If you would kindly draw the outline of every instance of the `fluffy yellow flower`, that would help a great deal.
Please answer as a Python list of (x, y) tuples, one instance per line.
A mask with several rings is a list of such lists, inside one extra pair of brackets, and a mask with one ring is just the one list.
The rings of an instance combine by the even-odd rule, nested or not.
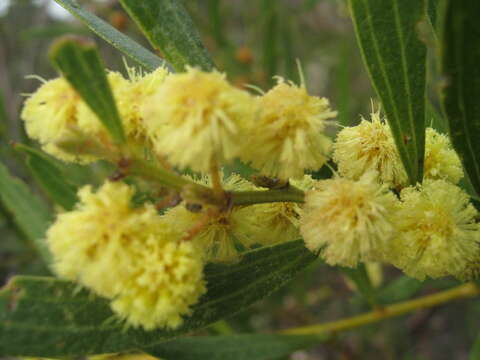
[(278, 84), (259, 99), (259, 104), (261, 111), (258, 121), (254, 123), (245, 150), (241, 155), (242, 159), (249, 162), (263, 174), (283, 179), (294, 178), (302, 178), (306, 169), (317, 170), (326, 162), (331, 148), (331, 140), (324, 133), (327, 122), (338, 114), (330, 109), (328, 99), (309, 95), (304, 85), (299, 87), (278, 77)]
[(208, 172), (213, 161), (224, 163), (238, 156), (245, 139), (245, 130), (254, 119), (256, 112), (254, 99), (247, 92), (237, 89), (227, 82), (224, 75), (214, 71), (208, 73), (189, 67), (186, 72), (170, 75), (145, 105), (142, 114), (147, 132), (158, 154), (167, 156), (172, 163), (182, 168), (190, 167), (193, 171)]
[(439, 133), (431, 128), (426, 128), (425, 160), (424, 167), (424, 177), (430, 179), (442, 179), (457, 184), (463, 176), (463, 169), (459, 157), (451, 145), (449, 138), (445, 135)]
[(398, 187), (403, 185), (408, 181), (407, 176), (399, 156), (388, 124), (380, 118), (380, 111), (371, 113), (371, 122), (363, 118), (359, 125), (352, 127), (346, 127), (339, 132), (333, 147), (333, 159), (337, 164), (339, 174), (350, 179), (357, 180), (365, 173), (372, 170), (377, 172), (379, 182), (384, 183), (393, 187)]
[[(293, 202), (275, 202), (255, 205), (247, 207), (244, 210), (251, 212), (257, 228), (252, 233), (255, 243), (263, 245), (271, 245), (298, 239), (301, 237), (300, 232), (300, 220), (302, 208), (300, 204)], [(290, 183), (294, 186), (304, 191), (310, 190), (314, 187), (315, 182), (310, 175), (305, 175), (303, 179), (299, 180), (290, 179)]]
[(371, 172), (361, 177), (358, 181), (349, 180), (344, 178), (335, 178), (327, 180), (319, 181), (314, 190), (307, 192), (301, 222), (301, 231), (307, 247), (314, 252), (320, 250), (327, 263), (355, 267), (359, 261), (375, 261), (382, 258), (382, 254), (387, 247), (395, 232), (392, 222), (392, 217), (397, 208), (397, 198), (383, 185), (379, 185), (375, 180), (377, 175)]
[(133, 191), (127, 184), (107, 182), (95, 194), (89, 185), (79, 191), (80, 202), (75, 210), (59, 214), (55, 222), (47, 232), (47, 242), (54, 256), (54, 268), (61, 277), (76, 281), (97, 293), (112, 300), (112, 309), (131, 325), (152, 329), (156, 327), (177, 327), (181, 322), (181, 316), (190, 313), (190, 308), (206, 290), (203, 278), (203, 263), (201, 254), (190, 242), (182, 242), (179, 234), (158, 214), (153, 206), (149, 204), (135, 208), (131, 207)]
[[(221, 262), (234, 260), (238, 257), (239, 247), (247, 248), (254, 244), (254, 239), (251, 233), (256, 230), (256, 221), (254, 213), (247, 207), (236, 207), (220, 212), (216, 209), (207, 207), (200, 212), (194, 212), (187, 210), (182, 204), (171, 209), (165, 214), (165, 218), (172, 224), (172, 226), (182, 232), (184, 236), (191, 236), (193, 233), (193, 242), (206, 253), (206, 261)], [(225, 190), (250, 190), (255, 189), (254, 185), (235, 174), (233, 174), (225, 180), (223, 184)], [(197, 181), (205, 185), (210, 185), (210, 181), (209, 176)]]
[(64, 78), (58, 78), (44, 83), (26, 100), (20, 117), (24, 120), (26, 131), (29, 137), (36, 140), (41, 144), (44, 151), (66, 161), (82, 161), (87, 162), (94, 159), (89, 158), (82, 158), (66, 152), (56, 146), (55, 143), (60, 139), (75, 136), (73, 131), (77, 129), (78, 125), (77, 118), (77, 107), (81, 100), (79, 96)]
[(123, 122), (126, 134), (129, 136), (142, 138), (146, 136), (146, 132), (143, 119), (142, 119), (140, 110), (144, 105), (148, 98), (154, 94), (163, 83), (169, 74), (165, 68), (159, 67), (153, 72), (145, 74), (130, 72), (130, 85), (126, 94), (119, 98), (119, 106), (122, 110)]
[(470, 203), (468, 195), (460, 188), (443, 180), (425, 180), (422, 186), (404, 188), (401, 193), (401, 206), (396, 218), (398, 233), (388, 254), (388, 260), (401, 269), (408, 275), (422, 280), (427, 276), (435, 278), (451, 274), (456, 276), (462, 273), (468, 264), (478, 259), (478, 251), (480, 239), (480, 225), (474, 221), (478, 213)]

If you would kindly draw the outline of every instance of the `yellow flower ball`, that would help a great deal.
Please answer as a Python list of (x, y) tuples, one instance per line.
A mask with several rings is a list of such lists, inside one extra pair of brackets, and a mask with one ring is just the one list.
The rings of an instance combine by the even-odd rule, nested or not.
[(458, 155), (452, 147), (448, 136), (439, 133), (431, 128), (427, 128), (426, 131), (425, 157), (424, 168), (424, 178), (431, 179), (441, 179), (457, 184), (463, 176), (463, 169)]
[(263, 174), (283, 179), (294, 178), (302, 178), (305, 170), (317, 170), (327, 161), (331, 148), (331, 140), (325, 133), (327, 121), (333, 119), (338, 114), (330, 109), (328, 99), (309, 95), (305, 87), (299, 87), (278, 77), (278, 84), (264, 95), (258, 99), (260, 109), (260, 117), (253, 125), (245, 148), (241, 155), (242, 159), (249, 162)]
[(315, 189), (306, 193), (304, 206), (300, 229), (306, 245), (313, 253), (320, 250), (323, 257), (328, 264), (355, 267), (359, 261), (376, 261), (382, 258), (384, 252), (396, 232), (391, 218), (397, 210), (398, 199), (384, 185), (380, 185), (375, 181), (377, 174), (369, 172), (356, 181), (343, 178), (335, 178), (318, 182)]
[(209, 73), (193, 68), (187, 68), (187, 72), (170, 75), (143, 107), (142, 115), (147, 133), (159, 155), (166, 155), (173, 164), (181, 168), (190, 167), (192, 170), (205, 173), (209, 171), (213, 161), (221, 164), (229, 161), (238, 156), (245, 141), (245, 130), (255, 118), (256, 112), (255, 102), (251, 96), (246, 92), (236, 88), (227, 82), (224, 75), (215, 71)]
[(95, 159), (87, 156), (80, 156), (66, 152), (57, 146), (56, 142), (61, 139), (70, 138), (75, 137), (75, 133), (78, 129), (77, 112), (77, 107), (82, 101), (80, 97), (64, 78), (57, 78), (44, 83), (25, 101), (21, 116), (25, 123), (25, 128), (28, 136), (33, 139), (37, 140), (41, 145), (43, 150), (52, 155), (65, 161), (90, 162)]
[(363, 118), (359, 125), (351, 127), (346, 127), (339, 132), (333, 147), (333, 159), (337, 164), (339, 174), (344, 177), (355, 180), (359, 179), (363, 174), (372, 170), (377, 172), (378, 181), (392, 187), (404, 186), (408, 179), (395, 145), (391, 131), (388, 125), (384, 120), (380, 118), (380, 112), (378, 111), (371, 114), (371, 122)]
[[(227, 262), (237, 260), (239, 252), (239, 247), (247, 248), (254, 244), (254, 239), (252, 234), (256, 229), (256, 221), (254, 213), (247, 207), (235, 207), (219, 212), (216, 208), (212, 208), (207, 206), (199, 212), (193, 212), (188, 210), (183, 203), (167, 211), (165, 215), (166, 220), (175, 228), (182, 232), (183, 236), (189, 237), (193, 235), (192, 240), (205, 254), (206, 261), (217, 262)], [(254, 190), (255, 186), (238, 175), (233, 174), (223, 181), (223, 188), (228, 191), (239, 190)], [(206, 185), (210, 185), (210, 177), (205, 177), (196, 182)]]
[[(301, 204), (294, 202), (275, 202), (250, 206), (245, 208), (244, 211), (251, 212), (252, 216), (255, 221), (256, 228), (252, 231), (252, 236), (256, 244), (265, 245), (271, 245), (299, 239), (301, 238), (300, 231), (300, 219), (302, 211)], [(290, 184), (303, 191), (311, 190), (314, 186), (315, 182), (310, 175), (305, 175), (303, 179), (299, 180), (291, 179)]]
[(59, 276), (76, 281), (92, 290), (99, 295), (112, 300), (112, 309), (130, 325), (152, 329), (156, 327), (167, 327), (174, 328), (182, 323), (182, 315), (190, 314), (190, 308), (205, 291), (202, 254), (190, 243), (181, 241), (180, 234), (176, 231), (158, 214), (154, 206), (148, 204), (135, 208), (130, 207), (134, 189), (121, 182), (106, 182), (96, 193), (88, 185), (79, 191), (80, 204), (72, 211), (59, 214), (55, 222), (47, 231), (47, 241), (54, 258), (54, 267)]
[(468, 265), (478, 259), (480, 236), (480, 224), (476, 223), (475, 219), (479, 214), (469, 202), (469, 196), (460, 188), (443, 180), (425, 180), (422, 186), (404, 188), (401, 193), (401, 205), (396, 217), (397, 235), (391, 244), (391, 248), (388, 252), (387, 260), (404, 271), (408, 275), (422, 280), (427, 276), (437, 278), (451, 274), (456, 276), (463, 273)]

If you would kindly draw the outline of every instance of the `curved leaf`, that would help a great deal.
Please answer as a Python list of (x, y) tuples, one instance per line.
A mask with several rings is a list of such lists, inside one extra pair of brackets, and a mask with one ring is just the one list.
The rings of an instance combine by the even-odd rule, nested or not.
[(328, 339), (328, 335), (285, 335), (263, 334), (239, 335), (195, 337), (187, 337), (173, 340), (147, 349), (147, 352), (156, 357), (167, 360), (197, 360), (201, 359), (216, 360), (272, 360), (289, 355), (294, 351), (311, 347), (320, 343)]
[(208, 52), (202, 43), (200, 37), (192, 20), (184, 7), (179, 0), (120, 0), (121, 4), (135, 21), (154, 48), (162, 52), (163, 56), (172, 64), (177, 71), (183, 71), (186, 65), (197, 66), (207, 71), (214, 68), (214, 64)]
[(477, 194), (480, 194), (480, 143), (477, 138), (480, 131), (480, 104), (478, 100), (480, 96), (480, 29), (478, 25), (480, 14), (480, 2), (468, 0), (456, 0), (452, 1), (446, 1), (441, 13), (442, 18), (441, 35), (441, 69), (446, 81), (441, 93), (443, 108), (448, 120), (452, 144), (461, 157), (465, 170)]
[(426, 72), (426, 46), (420, 40), (417, 34), (417, 27), (425, 18), (425, 0), (349, 0), (350, 9), (359, 45), (370, 76), (376, 91), (381, 101), (390, 126), (401, 158), (411, 183), (422, 182), (423, 173), (425, 132), (425, 94)]
[(193, 315), (186, 317), (183, 326), (174, 331), (160, 330), (146, 332), (140, 329), (125, 329), (125, 325), (116, 320), (109, 307), (108, 301), (97, 297), (85, 290), (79, 290), (76, 284), (52, 278), (32, 277), (14, 277), (0, 294), (0, 353), (10, 355), (52, 357), (75, 356), (116, 352), (134, 349), (145, 349), (173, 337), (199, 329), (240, 311), (284, 285), (297, 273), (317, 258), (303, 246), (303, 241), (294, 241), (245, 253), (241, 261), (235, 264), (211, 264), (206, 267), (205, 273), (208, 284), (208, 291), (193, 308)]
[(134, 41), (101, 19), (80, 7), (76, 0), (54, 0), (60, 5), (81, 21), (95, 33), (116, 48), (150, 71), (152, 71), (161, 66), (165, 66), (167, 65), (163, 60)]
[(27, 154), (26, 163), (36, 181), (54, 202), (60, 205), (66, 210), (72, 210), (77, 201), (77, 187), (69, 182), (67, 180), (61, 169), (59, 168), (54, 160), (46, 154), (23, 144), (16, 144), (14, 148)]
[(50, 253), (43, 239), (43, 237), (52, 219), (50, 209), (39, 198), (35, 196), (24, 182), (17, 178), (11, 176), (6, 166), (0, 163), (0, 201), (4, 207), (12, 216), (14, 221), (19, 229), (36, 248), (47, 264), (50, 262)]
[(85, 102), (96, 115), (108, 131), (115, 142), (121, 144), (125, 142), (125, 137), (121, 120), (112, 91), (106, 76), (105, 68), (95, 45), (91, 42), (82, 38), (71, 36), (66, 36), (53, 44), (50, 50), (50, 59), (75, 90), (77, 91)]

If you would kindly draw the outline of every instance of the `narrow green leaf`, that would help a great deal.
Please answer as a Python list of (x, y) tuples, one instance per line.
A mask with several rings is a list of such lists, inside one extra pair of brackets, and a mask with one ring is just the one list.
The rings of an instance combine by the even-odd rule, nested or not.
[(50, 254), (43, 239), (45, 233), (52, 219), (50, 211), (44, 203), (32, 193), (26, 184), (19, 179), (11, 176), (8, 170), (4, 165), (0, 163), (0, 200), (3, 206), (11, 215), (18, 228), (36, 248), (47, 264), (50, 263)]
[(364, 264), (359, 264), (356, 268), (340, 267), (340, 270), (356, 285), (357, 289), (369, 304), (369, 305), (373, 307), (379, 304), (376, 297), (376, 291), (372, 284), (369, 276), (367, 272)]
[(125, 137), (123, 130), (122, 123), (111, 89), (106, 76), (105, 69), (96, 47), (92, 42), (78, 37), (68, 36), (57, 41), (52, 47), (50, 51), (50, 57), (52, 62), (75, 89), (107, 129), (116, 143), (124, 143)]
[(160, 344), (145, 350), (152, 355), (167, 360), (197, 360), (201, 359), (216, 360), (273, 360), (288, 355), (297, 350), (309, 348), (326, 340), (327, 336), (300, 335), (247, 334), (243, 335), (216, 336), (196, 337), (186, 337)]
[(446, 1), (441, 13), (440, 41), (441, 63), (441, 71), (446, 83), (441, 92), (442, 103), (449, 125), (452, 144), (461, 157), (464, 167), (477, 194), (480, 194), (480, 143), (477, 138), (480, 131), (480, 104), (478, 100), (480, 95), (480, 36), (478, 24), (480, 13), (480, 2), (468, 0)]
[(480, 359), (480, 334), (475, 341), (475, 342), (472, 348), (469, 356), (469, 360), (476, 360)]
[(402, 301), (409, 299), (417, 293), (425, 286), (425, 282), (422, 282), (416, 279), (406, 276), (402, 276), (392, 281), (385, 287), (378, 291), (378, 298), (380, 303), (385, 305)]
[(275, 81), (273, 77), (278, 74), (277, 67), (279, 59), (278, 48), (278, 35), (279, 31), (278, 22), (278, 1), (274, 0), (262, 0), (261, 5), (262, 20), (263, 22), (262, 26), (263, 42), (262, 53), (264, 70), (267, 76), (268, 83), (272, 86)]
[(171, 63), (177, 71), (183, 71), (186, 65), (197, 66), (207, 71), (213, 69), (215, 66), (208, 52), (202, 43), (200, 37), (192, 20), (180, 0), (120, 0), (121, 4), (135, 21), (155, 49), (161, 51), (166, 60)]
[(144, 67), (148, 70), (152, 71), (161, 66), (167, 65), (163, 60), (134, 41), (101, 19), (80, 7), (76, 0), (54, 0), (82, 22), (95, 33), (116, 48)]
[(390, 126), (405, 169), (412, 184), (422, 180), (423, 172), (425, 131), (425, 98), (426, 66), (426, 45), (418, 38), (417, 29), (420, 23), (425, 20), (425, 0), (349, 0), (350, 9), (359, 45), (371, 79), (382, 104)]
[(0, 89), (0, 137), (2, 137), (5, 135), (8, 125), (8, 117), (7, 112), (5, 106), (5, 102), (3, 94), (3, 93)]
[(52, 158), (42, 152), (22, 144), (16, 144), (15, 149), (22, 151), (27, 155), (26, 163), (36, 181), (50, 198), (66, 210), (72, 210), (77, 201), (77, 188), (66, 179), (65, 175)]
[(185, 319), (184, 324), (177, 331), (161, 330), (146, 332), (140, 329), (125, 329), (125, 325), (115, 319), (106, 300), (97, 297), (85, 290), (79, 290), (76, 284), (52, 278), (32, 277), (14, 277), (0, 294), (0, 353), (9, 355), (51, 357), (76, 356), (116, 352), (151, 347), (173, 337), (205, 327), (221, 319), (239, 312), (284, 285), (317, 257), (305, 248), (301, 240), (247, 252), (239, 263), (229, 265), (223, 264), (210, 264), (205, 269), (208, 291), (193, 308), (193, 314)]

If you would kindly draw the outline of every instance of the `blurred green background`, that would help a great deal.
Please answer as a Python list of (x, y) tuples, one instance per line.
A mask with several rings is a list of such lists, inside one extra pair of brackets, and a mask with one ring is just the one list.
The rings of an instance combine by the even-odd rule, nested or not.
[[(253, 84), (265, 90), (274, 83), (273, 76), (278, 75), (299, 82), (296, 60), (300, 60), (308, 88), (312, 94), (328, 97), (339, 112), (338, 121), (343, 126), (356, 122), (370, 111), (373, 93), (358, 50), (345, 2), (341, 0), (183, 0), (220, 69), (226, 71), (230, 80), (237, 85)], [(35, 187), (21, 155), (13, 150), (11, 142), (30, 142), (25, 136), (19, 114), (24, 97), (39, 86), (39, 81), (25, 76), (34, 75), (47, 79), (57, 76), (47, 60), (48, 45), (57, 37), (69, 33), (89, 36), (95, 39), (109, 68), (125, 72), (122, 55), (91, 33), (52, 1), (32, 0), (0, 0), (0, 160), (8, 164), (13, 173)], [(477, 299), (427, 310), (342, 334), (310, 351), (297, 352), (290, 357), (295, 360), (338, 359), (466, 360), (471, 346), (479, 329), (480, 303)], [(251, 310), (204, 331), (214, 333), (243, 332), (259, 332), (330, 321), (370, 310), (369, 306), (355, 291), (338, 270), (317, 262), (300, 275), (286, 288), (256, 305)], [(0, 208), (0, 286), (14, 274), (39, 274), (46, 273), (32, 246), (16, 228), (9, 214)], [(423, 284), (404, 277), (395, 269), (375, 267), (372, 273), (379, 287), (379, 297), (386, 303), (440, 290), (455, 285), (454, 280), (429, 281)], [(146, 46), (146, 42), (116, 1), (79, 1), (79, 3)]]

